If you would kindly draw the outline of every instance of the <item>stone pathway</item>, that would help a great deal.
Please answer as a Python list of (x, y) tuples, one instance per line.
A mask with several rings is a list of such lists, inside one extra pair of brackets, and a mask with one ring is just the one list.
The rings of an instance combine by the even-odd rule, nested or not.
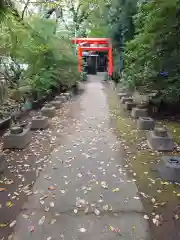
[(123, 151), (110, 125), (109, 110), (100, 76), (90, 76), (89, 81), (85, 86), (85, 90), (80, 97), (71, 103), (71, 107), (78, 111), (77, 118), (63, 129), (69, 134), (61, 139), (61, 135), (56, 139), (59, 143), (59, 147), (54, 150), (51, 155), (51, 160), (46, 168), (39, 175), (33, 187), (33, 195), (29, 196), (21, 212), (17, 218), (14, 227), (14, 234), (12, 239), (17, 240), (54, 240), (58, 239), (71, 240), (109, 240), (123, 239), (131, 240), (146, 240), (150, 239), (149, 235), (148, 222), (144, 218), (144, 210), (138, 196), (138, 191), (134, 180), (129, 178), (124, 167), (127, 164), (124, 162)]

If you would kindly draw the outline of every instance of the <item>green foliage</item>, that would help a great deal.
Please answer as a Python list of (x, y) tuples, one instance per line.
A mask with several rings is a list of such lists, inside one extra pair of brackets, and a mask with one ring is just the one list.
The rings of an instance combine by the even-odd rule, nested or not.
[(7, 98), (8, 91), (7, 86), (5, 81), (0, 81), (0, 104), (2, 104)]
[(95, 12), (94, 11), (91, 23), (89, 26), (90, 30), (87, 36), (96, 37), (108, 37), (112, 39), (113, 50), (114, 60), (114, 75), (116, 75), (115, 79), (120, 78), (120, 57), (122, 58), (124, 50), (124, 43), (129, 40), (133, 38), (135, 32), (133, 20), (133, 16), (136, 12), (137, 4), (137, 0), (112, 0), (114, 1), (109, 1), (105, 3), (100, 7), (102, 8)]
[(109, 10), (108, 19), (109, 25), (111, 26), (110, 30), (110, 34), (112, 38), (114, 47), (119, 51), (120, 51), (123, 46), (124, 41), (131, 40), (134, 35), (134, 29), (133, 16), (136, 12), (137, 0), (116, 0), (111, 6)]
[(23, 22), (19, 22), (12, 14), (8, 14), (5, 19), (1, 24), (2, 33), (0, 40), (1, 51), (3, 67), (1, 66), (2, 73), (8, 82), (10, 87), (15, 88), (34, 96), (40, 98), (44, 95), (50, 92), (52, 88), (61, 88), (59, 87), (69, 88), (79, 80), (79, 75), (77, 72), (77, 65), (76, 58), (73, 54), (73, 50), (69, 39), (64, 38), (60, 33), (55, 34), (56, 25), (57, 23), (53, 20), (45, 19), (35, 16), (28, 18)]
[[(154, 0), (143, 4), (139, 4), (138, 11), (134, 18), (137, 33), (134, 39), (128, 42), (126, 46), (126, 50), (125, 59), (126, 63), (125, 72), (125, 80), (128, 86), (133, 89), (137, 89), (142, 92), (147, 91), (157, 91), (157, 96), (156, 101), (172, 102), (178, 101), (180, 96), (180, 82), (179, 78), (180, 62), (180, 51), (179, 32), (180, 16), (178, 8), (177, 8), (179, 0), (160, 0)], [(164, 77), (160, 75), (160, 72), (168, 72), (168, 77)]]

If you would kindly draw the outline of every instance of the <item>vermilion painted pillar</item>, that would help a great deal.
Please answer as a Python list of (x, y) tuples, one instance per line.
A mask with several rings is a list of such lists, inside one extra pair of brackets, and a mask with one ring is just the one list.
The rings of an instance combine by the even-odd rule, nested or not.
[(110, 44), (108, 52), (108, 75), (111, 76), (112, 76), (113, 70), (113, 60), (112, 51), (112, 47)]
[(78, 47), (78, 71), (81, 72), (82, 72), (82, 51), (81, 47)]
[(84, 71), (83, 70), (83, 61), (82, 57), (83, 53), (82, 55), (83, 51), (81, 47), (80, 49), (80, 72)]

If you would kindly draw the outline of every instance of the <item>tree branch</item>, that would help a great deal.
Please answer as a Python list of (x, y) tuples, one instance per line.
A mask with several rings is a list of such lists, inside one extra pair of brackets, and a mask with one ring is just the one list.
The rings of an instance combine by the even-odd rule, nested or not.
[(23, 10), (22, 13), (21, 19), (23, 20), (24, 19), (24, 15), (29, 3), (30, 3), (30, 0), (26, 0), (28, 1), (26, 2)]
[(52, 8), (48, 10), (44, 17), (48, 19), (56, 9), (57, 8)]
[(64, 23), (65, 27), (68, 31), (70, 30), (62, 14), (61, 19), (63, 23)]

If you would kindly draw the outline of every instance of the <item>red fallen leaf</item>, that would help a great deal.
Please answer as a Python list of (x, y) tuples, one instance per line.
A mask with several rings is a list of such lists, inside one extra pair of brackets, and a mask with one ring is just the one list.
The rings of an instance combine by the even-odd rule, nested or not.
[(121, 235), (121, 230), (118, 228), (112, 227), (114, 226), (109, 226), (110, 230), (115, 233), (117, 233)]
[(8, 189), (4, 188), (0, 188), (0, 192), (6, 191)]
[(35, 226), (33, 225), (29, 226), (28, 228), (30, 232), (34, 232), (35, 230)]
[(50, 190), (55, 190), (56, 188), (56, 187), (52, 185), (47, 188)]

